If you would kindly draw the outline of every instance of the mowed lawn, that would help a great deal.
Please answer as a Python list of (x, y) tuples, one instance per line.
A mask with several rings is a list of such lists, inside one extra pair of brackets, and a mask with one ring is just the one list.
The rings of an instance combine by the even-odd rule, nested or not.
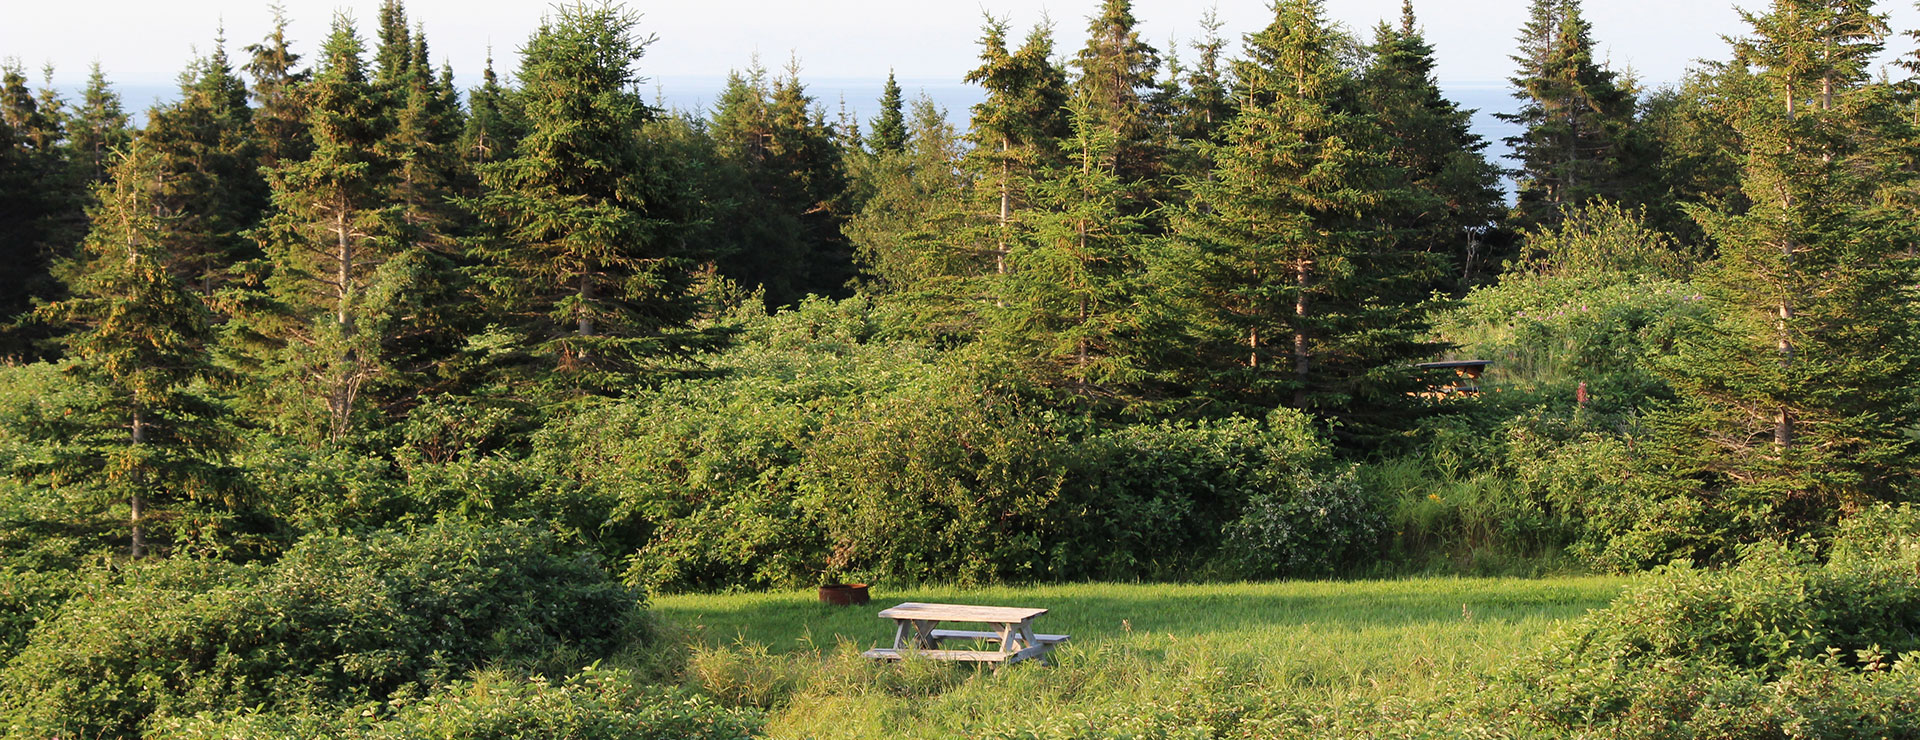
[[(873, 589), (872, 605), (827, 607), (810, 591), (657, 597), (652, 607), (694, 647), (689, 683), (771, 710), (776, 737), (951, 736), (1021, 724), (1008, 717), (1126, 713), (1129, 702), (1151, 705), (1194, 700), (1194, 692), (1276, 688), (1316, 701), (1419, 697), (1464, 690), (1473, 678), (1532, 651), (1535, 644), (1564, 621), (1607, 605), (1629, 581), (1621, 577), (1584, 576), (1537, 579), (1419, 578), (1368, 581), (1213, 584), (1076, 584), (1023, 587)], [(1038, 632), (1071, 634), (1072, 641), (1055, 652), (1058, 666), (1012, 666), (999, 671), (949, 666), (867, 665), (856, 654), (869, 647), (891, 645), (893, 622), (877, 617), (879, 609), (909, 601), (1049, 608), (1035, 623)]]

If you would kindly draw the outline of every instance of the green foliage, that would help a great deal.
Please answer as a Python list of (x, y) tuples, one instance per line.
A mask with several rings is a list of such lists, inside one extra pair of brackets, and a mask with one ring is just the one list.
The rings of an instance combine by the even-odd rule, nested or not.
[(347, 716), (248, 713), (164, 719), (147, 737), (170, 740), (216, 740), (235, 737), (330, 737), (357, 740), (503, 740), (532, 737), (577, 740), (741, 740), (759, 735), (764, 720), (756, 711), (719, 708), (711, 700), (686, 692), (645, 686), (635, 677), (617, 670), (590, 668), (557, 683), (539, 677), (521, 678), (498, 671), (483, 671), (373, 720), (357, 712)]
[(468, 204), (499, 239), (486, 241), (479, 250), (488, 263), (480, 272), (495, 316), (509, 317), (554, 372), (537, 376), (562, 394), (599, 393), (629, 385), (637, 372), (701, 339), (686, 330), (698, 307), (692, 291), (694, 250), (682, 240), (686, 208), (672, 162), (656, 155), (659, 142), (647, 136), (646, 125), (655, 115), (637, 94), (635, 65), (650, 40), (637, 34), (638, 15), (614, 5), (562, 5), (525, 44), (519, 78), (524, 91), (515, 98), (527, 126), (511, 157), (479, 167), (482, 195)]
[[(1920, 646), (1920, 576), (1911, 565), (1911, 542), (1916, 533), (1912, 509), (1881, 510), (1851, 529), (1847, 556), (1823, 565), (1778, 544), (1751, 547), (1737, 565), (1714, 572), (1680, 563), (1662, 569), (1603, 610), (1577, 621), (1503, 679), (1517, 715), (1546, 730), (1590, 727), (1614, 737), (1907, 737), (1916, 734), (1916, 672), (1911, 651)], [(1877, 557), (1891, 548), (1903, 557)]]
[(1290, 491), (1266, 491), (1250, 500), (1244, 513), (1225, 532), (1226, 547), (1246, 571), (1261, 577), (1308, 577), (1329, 575), (1370, 555), (1385, 522), (1350, 471), (1326, 479), (1305, 481)]
[(45, 619), (0, 676), (13, 736), (134, 735), (161, 717), (248, 709), (316, 711), (423, 694), (486, 664), (499, 663), (559, 675), (640, 639), (639, 595), (608, 580), (593, 562), (558, 553), (554, 540), (527, 527), (485, 529), (450, 522), (407, 533), (307, 536), (276, 563), (241, 566), (184, 558), (134, 565), (118, 578), (90, 585), (55, 616)]
[[(1313, 430), (1310, 418), (1281, 409), (1262, 422), (1239, 417), (1194, 423), (1172, 422), (1126, 426), (1091, 434), (1078, 444), (1077, 467), (1069, 479), (1083, 510), (1069, 542), (1082, 549), (1067, 560), (1085, 564), (1064, 574), (1104, 577), (1146, 576), (1187, 579), (1219, 557), (1223, 533), (1273, 523), (1271, 519), (1240, 520), (1251, 505), (1270, 512), (1310, 499), (1316, 478), (1331, 466), (1331, 449)], [(1270, 540), (1240, 542), (1238, 557), (1256, 559), (1278, 557)], [(1353, 564), (1330, 551), (1324, 565), (1339, 567)], [(1276, 542), (1282, 551), (1295, 543)], [(1214, 566), (1234, 572), (1231, 563)], [(1252, 568), (1261, 575), (1274, 571)]]
[(1642, 202), (1651, 173), (1645, 171), (1640, 136), (1635, 128), (1636, 92), (1595, 59), (1590, 24), (1583, 18), (1578, 0), (1533, 0), (1528, 24), (1522, 29), (1517, 53), (1511, 58), (1520, 66), (1511, 81), (1521, 108), (1516, 113), (1495, 115), (1526, 130), (1506, 140), (1515, 152), (1518, 194), (1512, 220), (1521, 227), (1557, 223), (1565, 211), (1597, 197), (1617, 201)]

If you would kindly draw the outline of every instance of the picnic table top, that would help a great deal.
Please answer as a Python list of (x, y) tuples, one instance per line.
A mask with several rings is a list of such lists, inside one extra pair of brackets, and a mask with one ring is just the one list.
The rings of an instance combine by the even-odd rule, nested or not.
[(1001, 607), (908, 602), (879, 612), (879, 617), (900, 620), (961, 621), (1005, 624), (1023, 622), (1048, 612), (1046, 608)]

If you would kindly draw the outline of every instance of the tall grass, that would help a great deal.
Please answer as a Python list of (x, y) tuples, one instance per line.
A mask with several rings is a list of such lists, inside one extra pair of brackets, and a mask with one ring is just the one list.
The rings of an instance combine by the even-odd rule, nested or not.
[[(1159, 729), (1239, 722), (1253, 704), (1284, 699), (1330, 706), (1423, 698), (1458, 691), (1462, 679), (1485, 671), (1520, 653), (1560, 621), (1606, 604), (1626, 583), (1618, 577), (1581, 577), (1545, 580), (1432, 578), (1385, 581), (1257, 583), (1196, 585), (1080, 584), (1031, 587), (877, 589), (870, 607), (837, 608), (818, 604), (811, 592), (662, 597), (654, 609), (691, 647), (680, 679), (731, 704), (769, 709), (773, 737), (1074, 737), (1082, 726), (1110, 737), (1132, 722)], [(1041, 631), (1072, 634), (1072, 641), (1055, 651), (1056, 667), (1021, 665), (996, 670), (923, 661), (877, 665), (858, 656), (868, 646), (891, 644), (892, 622), (877, 617), (878, 610), (905, 601), (1037, 606), (1051, 610), (1035, 623)]]

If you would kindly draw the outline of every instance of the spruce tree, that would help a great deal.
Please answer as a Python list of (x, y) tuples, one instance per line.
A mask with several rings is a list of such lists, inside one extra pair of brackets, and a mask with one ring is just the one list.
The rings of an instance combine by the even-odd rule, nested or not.
[(872, 152), (878, 154), (905, 152), (908, 133), (904, 113), (904, 104), (901, 90), (891, 70), (879, 102), (881, 111), (871, 124), (867, 140)]
[(1412, 231), (1406, 237), (1428, 252), (1447, 256), (1448, 269), (1443, 280), (1430, 287), (1457, 293), (1485, 272), (1491, 258), (1479, 238), (1500, 216), (1503, 208), (1498, 169), (1480, 154), (1488, 144), (1470, 128), (1472, 111), (1462, 109), (1444, 96), (1435, 79), (1433, 50), (1418, 27), (1411, 0), (1405, 0), (1399, 26), (1379, 25), (1369, 51), (1370, 61), (1361, 80), (1360, 100), (1383, 130), (1390, 163), (1404, 171), (1411, 184), (1441, 208), (1433, 210), (1413, 210), (1402, 227)]
[(291, 50), (291, 43), (286, 34), (288, 23), (283, 7), (274, 5), (274, 30), (261, 42), (245, 47), (250, 57), (244, 68), (254, 81), (250, 90), (255, 106), (256, 149), (261, 167), (274, 167), (286, 161), (305, 160), (313, 147), (306, 108), (300, 89), (309, 74), (298, 68), (299, 56)]
[(784, 76), (772, 80), (757, 63), (746, 74), (732, 73), (713, 115), (712, 132), (717, 147), (734, 172), (730, 222), (715, 231), (726, 251), (719, 263), (722, 273), (747, 288), (764, 288), (771, 305), (787, 305), (808, 294), (838, 295), (852, 276), (851, 250), (840, 230), (848, 182), (839, 144), (792, 66)]
[(76, 112), (69, 131), (70, 165), (74, 172), (73, 177), (89, 188), (105, 179), (114, 152), (131, 141), (133, 133), (118, 93), (113, 90), (99, 64), (95, 62), (90, 68), (88, 81), (83, 93), (81, 106)]
[(0, 271), (0, 357), (31, 358), (50, 357), (58, 353), (45, 328), (28, 320), (27, 313), (34, 302), (58, 299), (62, 287), (56, 275), (69, 260), (85, 229), (84, 209), (86, 193), (69, 166), (64, 144), (67, 134), (65, 111), (58, 95), (43, 87), (38, 95), (28, 84), (26, 70), (16, 59), (0, 63), (0, 121), (10, 133), (10, 143), (0, 163), (8, 167), (0, 176), (10, 183), (6, 198), (0, 201), (0, 257), (8, 268)]
[(1061, 162), (1045, 168), (1021, 188), (1031, 196), (1030, 206), (1018, 215), (1021, 227), (1008, 259), (1010, 270), (994, 286), (995, 305), (988, 340), (1001, 355), (1012, 359), (1042, 385), (1057, 387), (1085, 400), (1103, 403), (1128, 394), (1128, 386), (1144, 379), (1137, 345), (1140, 310), (1141, 253), (1146, 242), (1144, 217), (1129, 210), (1132, 191), (1116, 165), (1121, 136), (1101, 109), (1094, 90), (1083, 87), (1069, 104), (1074, 134), (1064, 142)]
[(202, 382), (214, 374), (208, 349), (212, 339), (211, 316), (202, 300), (170, 269), (168, 209), (155, 198), (154, 187), (163, 181), (157, 158), (137, 144), (97, 190), (91, 230), (83, 245), (84, 268), (70, 288), (71, 297), (40, 309), (40, 318), (78, 327), (63, 340), (73, 370), (99, 392), (98, 404), (62, 419), (63, 438), (57, 446), (59, 472), (87, 477), (126, 505), (125, 528), (132, 557), (144, 557), (167, 540), (155, 531), (170, 519), (156, 516), (182, 503), (220, 499), (222, 473), (217, 456), (223, 439), (220, 408), (201, 395)]
[(1512, 57), (1521, 69), (1510, 81), (1516, 88), (1513, 97), (1522, 103), (1518, 112), (1496, 114), (1503, 120), (1526, 127), (1522, 134), (1506, 139), (1520, 165), (1512, 173), (1519, 184), (1513, 222), (1523, 228), (1557, 221), (1561, 212), (1596, 197), (1637, 205), (1646, 199), (1639, 179), (1646, 175), (1634, 135), (1635, 95), (1594, 59), (1590, 26), (1581, 15), (1579, 0), (1535, 0), (1519, 41), (1520, 53)]
[(1434, 349), (1420, 340), (1425, 319), (1404, 285), (1431, 279), (1431, 259), (1423, 251), (1408, 248), (1394, 223), (1427, 203), (1391, 160), (1379, 124), (1353, 99), (1353, 77), (1337, 60), (1343, 41), (1327, 24), (1321, 0), (1284, 0), (1276, 4), (1274, 23), (1248, 39), (1248, 58), (1236, 64), (1238, 112), (1211, 153), (1217, 165), (1210, 176), (1190, 183), (1190, 203), (1177, 219), (1170, 277), (1155, 281), (1174, 290), (1176, 311), (1191, 322), (1190, 380), (1222, 400), (1264, 406), (1280, 404), (1343, 416), (1342, 434), (1362, 435), (1379, 431), (1391, 422), (1374, 416), (1407, 407), (1405, 392), (1414, 380), (1405, 367)]
[(461, 154), (470, 167), (498, 161), (511, 155), (524, 130), (524, 123), (507, 88), (500, 84), (490, 51), (483, 70), (482, 84), (469, 91), (467, 111), (460, 143)]
[(1156, 91), (1155, 78), (1160, 66), (1159, 51), (1139, 38), (1131, 0), (1104, 0), (1099, 13), (1090, 19), (1087, 44), (1072, 62), (1079, 73), (1072, 83), (1077, 95), (1086, 101), (1086, 114), (1095, 126), (1109, 132), (1114, 142), (1108, 155), (1113, 158), (1112, 169), (1122, 181), (1135, 188), (1160, 176), (1165, 154), (1159, 149), (1161, 124), (1154, 117), (1148, 99)]
[(484, 221), (498, 233), (496, 245), (485, 250), (493, 265), (490, 285), (506, 311), (525, 319), (520, 328), (561, 372), (551, 377), (567, 391), (608, 391), (642, 379), (648, 365), (700, 338), (687, 328), (698, 307), (691, 290), (695, 253), (680, 240), (685, 216), (676, 211), (675, 174), (653, 156), (642, 132), (653, 113), (636, 94), (634, 65), (644, 52), (646, 40), (636, 35), (637, 16), (617, 6), (560, 6), (526, 44), (519, 77), (528, 132), (509, 159), (480, 167), (484, 193), (474, 204)]
[(906, 152), (898, 155), (881, 155), (865, 173), (867, 197), (844, 228), (859, 256), (865, 290), (883, 296), (909, 316), (902, 330), (945, 342), (970, 337), (978, 330), (980, 298), (987, 290), (976, 283), (992, 268), (985, 255), (967, 247), (993, 224), (971, 201), (970, 180), (958, 167), (964, 144), (942, 109), (924, 94), (912, 103)]
[(1205, 155), (1207, 146), (1216, 142), (1216, 137), (1233, 115), (1234, 109), (1224, 54), (1226, 43), (1219, 33), (1223, 25), (1214, 10), (1208, 10), (1201, 23), (1203, 35), (1191, 45), (1198, 58), (1192, 66), (1185, 68), (1177, 93), (1172, 99), (1169, 117), (1170, 158), (1169, 171), (1175, 177), (1201, 177), (1212, 168)]
[(235, 74), (225, 51), (224, 38), (217, 38), (211, 55), (194, 61), (180, 77), (180, 100), (152, 109), (140, 138), (160, 177), (151, 194), (155, 206), (168, 217), (162, 222), (168, 236), (163, 240), (175, 272), (204, 299), (222, 305), (214, 295), (238, 277), (232, 268), (259, 255), (258, 244), (244, 233), (256, 225), (267, 205), (267, 185), (259, 170), (255, 133), (245, 85)]
[(1866, 0), (1775, 0), (1766, 13), (1742, 13), (1753, 31), (1735, 45), (1740, 61), (1753, 69), (1764, 91), (1734, 121), (1747, 153), (1741, 183), (1748, 207), (1742, 212), (1702, 213), (1703, 228), (1718, 247), (1718, 258), (1697, 281), (1718, 321), (1686, 340), (1664, 370), (1682, 401), (1655, 420), (1666, 436), (1658, 452), (1661, 510), (1684, 521), (1668, 531), (1691, 532), (1697, 537), (1673, 539), (1645, 557), (1725, 555), (1728, 543), (1816, 530), (1875, 498), (1901, 497), (1913, 470), (1911, 429), (1920, 423), (1920, 406), (1912, 389), (1920, 373), (1912, 284), (1914, 226), (1884, 210), (1881, 189), (1897, 178), (1877, 143), (1892, 104), (1886, 86), (1869, 81), (1870, 62), (1881, 49), (1887, 26)]
[(983, 86), (987, 99), (972, 108), (972, 125), (968, 134), (974, 145), (966, 164), (982, 184), (983, 192), (992, 196), (990, 206), (997, 214), (998, 228), (989, 245), (995, 273), (1007, 272), (1005, 259), (1014, 226), (1013, 218), (1027, 197), (1018, 184), (1057, 160), (1060, 140), (1067, 134), (1067, 122), (1064, 112), (1067, 95), (1066, 73), (1052, 61), (1053, 45), (1050, 25), (1036, 25), (1018, 50), (1008, 50), (1006, 21), (989, 18), (980, 44), (982, 65), (968, 73), (966, 81)]
[(267, 174), (272, 188), (272, 211), (259, 235), (274, 270), (267, 283), (283, 312), (281, 326), (265, 330), (281, 344), (269, 373), (271, 393), (299, 395), (289, 403), (295, 407), (315, 401), (327, 422), (324, 432), (329, 439), (341, 439), (355, 426), (363, 386), (384, 370), (380, 343), (392, 320), (391, 306), (411, 276), (410, 233), (404, 222), (404, 205), (394, 198), (396, 162), (382, 150), (393, 126), (366, 74), (362, 58), (363, 47), (349, 20), (339, 15), (322, 51), (320, 68), (304, 88), (312, 150), (307, 159), (283, 162)]

